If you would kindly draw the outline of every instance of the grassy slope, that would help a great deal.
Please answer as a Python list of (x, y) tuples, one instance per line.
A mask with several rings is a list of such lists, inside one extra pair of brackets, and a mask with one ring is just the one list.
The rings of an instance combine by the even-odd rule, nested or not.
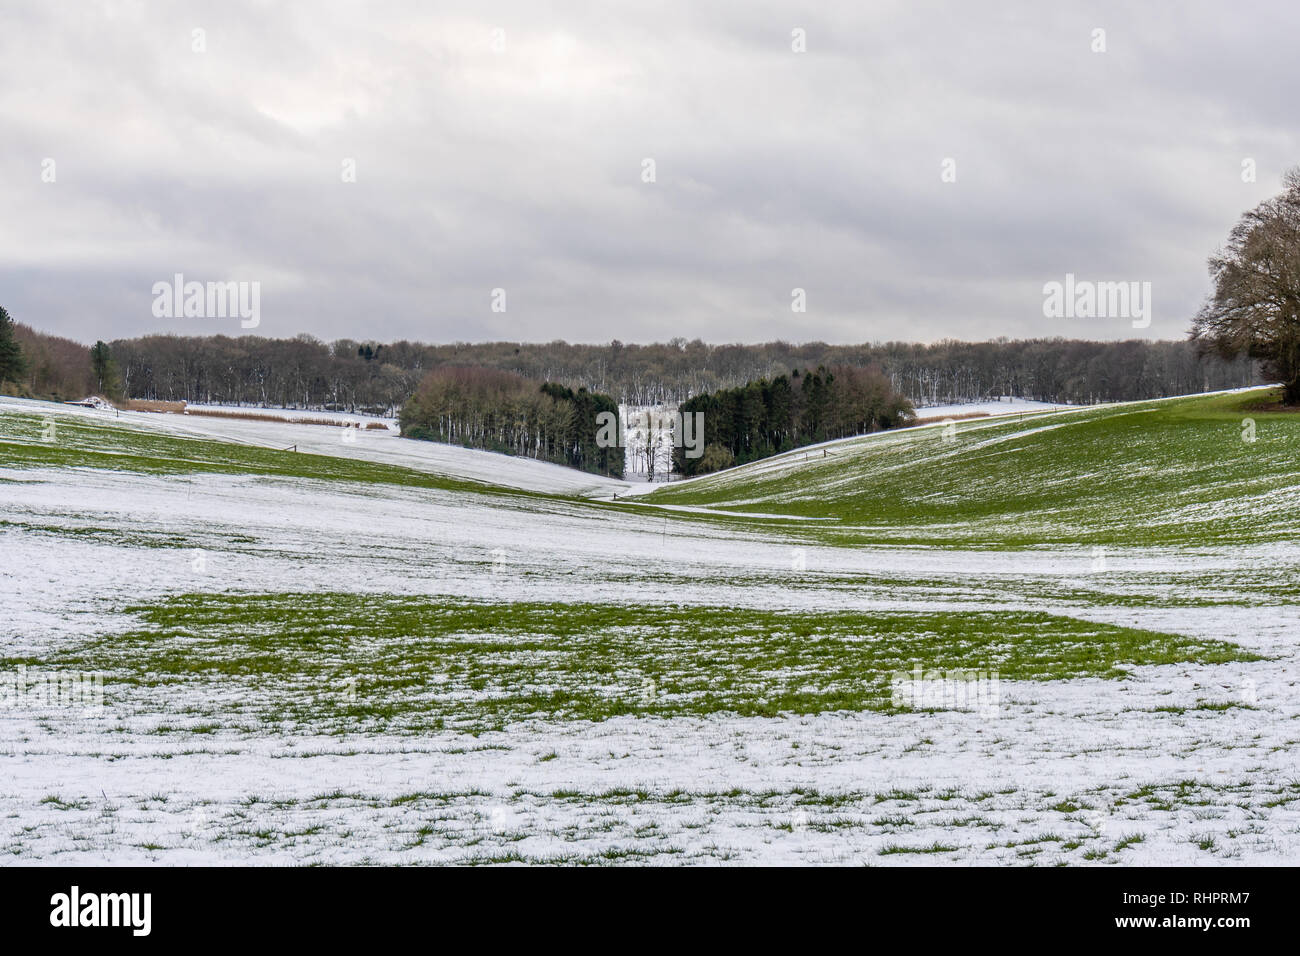
[[(889, 673), (906, 667), (999, 669), (1003, 678), (1050, 680), (1120, 676), (1116, 665), (1243, 660), (1236, 648), (1047, 614), (951, 612), (785, 614), (706, 607), (660, 609), (588, 604), (471, 604), (399, 598), (316, 595), (185, 595), (133, 610), (141, 629), (99, 638), (31, 665), (109, 671), (115, 682), (164, 688), (164, 700), (188, 682), (233, 681), (227, 706), (264, 708), (233, 723), (248, 729), (276, 714), (301, 728), (484, 729), (523, 719), (600, 719), (622, 713), (672, 715), (807, 713), (880, 708)], [(1300, 418), (1256, 412), (1257, 442), (1241, 441), (1241, 419), (1260, 396), (1227, 395), (963, 424), (952, 442), (934, 428), (856, 439), (806, 463), (798, 453), (657, 491), (650, 501), (771, 512), (832, 521), (782, 522), (782, 529), (842, 545), (867, 540), (989, 547), (1088, 542), (1194, 544), (1270, 540), (1288, 535)], [(580, 499), (515, 492), (386, 465), (151, 433), (104, 422), (59, 424), (58, 442), (42, 443), (37, 415), (6, 414), (0, 466), (109, 468), (163, 475), (207, 472), (415, 486), (522, 501), (551, 498), (572, 505)], [(936, 580), (934, 598), (962, 596), (952, 581)], [(582, 502), (593, 510), (644, 509), (645, 505)], [(340, 683), (352, 679), (356, 700), (340, 698)], [(1052, 598), (1088, 600), (1095, 595), (1053, 592)], [(701, 514), (668, 512), (677, 521), (700, 521)], [(1102, 604), (1132, 602), (1098, 595)], [(718, 515), (706, 520), (749, 522)], [(642, 683), (656, 688), (643, 700)]]
[[(283, 450), (214, 439), (187, 437), (128, 425), (113, 419), (102, 420), (58, 418), (52, 435), (47, 429), (48, 416), (6, 408), (0, 411), (0, 468), (80, 468), (129, 472), (161, 476), (203, 474), (249, 475), (422, 488), (495, 498), (498, 503), (518, 505), (554, 503), (577, 504), (596, 513), (629, 513), (645, 509), (630, 501), (602, 502), (571, 494), (517, 489), (400, 466), (344, 457)], [(688, 523), (742, 524), (782, 535), (789, 530), (787, 521), (738, 518), (724, 515), (682, 515), (670, 512), (657, 517)], [(97, 537), (110, 533), (109, 529), (63, 529), (59, 531)], [(0, 519), (0, 527), (31, 524)]]
[(397, 485), (467, 493), (546, 499), (560, 496), (512, 489), (365, 460), (266, 448), (213, 439), (193, 438), (123, 425), (113, 420), (58, 419), (50, 441), (44, 438), (45, 417), (37, 414), (7, 410), (0, 416), (0, 468), (69, 467), (125, 471), (157, 475), (232, 474)]
[[(958, 422), (951, 441), (937, 426), (869, 436), (830, 446), (828, 457), (797, 452), (660, 489), (637, 502), (602, 503), (555, 494), (516, 491), (397, 466), (162, 434), (95, 421), (59, 421), (56, 442), (42, 442), (42, 417), (10, 411), (0, 417), (0, 467), (97, 467), (157, 474), (224, 473), (400, 485), (525, 499), (579, 502), (596, 512), (644, 511), (647, 504), (701, 508), (687, 515), (665, 508), (667, 519), (738, 525), (813, 542), (849, 546), (880, 543), (996, 548), (1072, 545), (1165, 545), (1178, 547), (1288, 540), (1300, 533), (1300, 518), (1292, 505), (1300, 491), (1300, 415), (1252, 410), (1268, 396), (1263, 391), (1113, 406), (1003, 420)], [(1243, 418), (1255, 420), (1255, 442), (1242, 441)], [(785, 515), (809, 521), (765, 520), (763, 514)]]
[(372, 730), (417, 734), (451, 728), (477, 733), (524, 720), (601, 720), (620, 715), (673, 717), (731, 713), (749, 716), (868, 710), (898, 710), (891, 698), (891, 676), (918, 666), (924, 671), (994, 671), (1002, 680), (1060, 680), (1085, 677), (1122, 678), (1131, 666), (1196, 662), (1205, 664), (1258, 659), (1233, 645), (1035, 612), (788, 612), (712, 607), (633, 606), (550, 602), (505, 603), (337, 593), (261, 595), (187, 594), (127, 609), (139, 615), (139, 629), (101, 636), (42, 661), (10, 660), (3, 664), (106, 673), (123, 704), (142, 702), (144, 714), (163, 715), (154, 732), (283, 731), (342, 732)]
[[(943, 428), (929, 427), (856, 439), (831, 447), (828, 458), (798, 452), (657, 490), (646, 499), (653, 503), (772, 513), (824, 519), (818, 533), (833, 543), (885, 542), (990, 547), (1091, 544), (1196, 546), (1277, 541), (1294, 537), (1300, 528), (1294, 505), (1300, 492), (1300, 415), (1253, 410), (1268, 394), (1257, 391), (1032, 415), (1017, 419), (957, 423), (954, 436), (945, 441)], [(1255, 421), (1255, 442), (1243, 441), (1244, 418)]]

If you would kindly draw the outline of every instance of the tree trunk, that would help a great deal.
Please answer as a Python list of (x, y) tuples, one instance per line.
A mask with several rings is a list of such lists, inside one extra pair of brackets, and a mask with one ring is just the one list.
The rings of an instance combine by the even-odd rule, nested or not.
[(1300, 405), (1300, 376), (1297, 376), (1284, 383), (1284, 404), (1291, 406), (1295, 406)]

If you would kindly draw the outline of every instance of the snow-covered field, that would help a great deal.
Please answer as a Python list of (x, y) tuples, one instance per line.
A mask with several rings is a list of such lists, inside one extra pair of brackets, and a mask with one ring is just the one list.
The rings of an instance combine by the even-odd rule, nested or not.
[(921, 419), (983, 415), (995, 416), (1057, 410), (1073, 406), (1047, 403), (1017, 398), (1008, 397), (1000, 400), (951, 404), (918, 405), (915, 409), (917, 417)]
[(212, 416), (272, 418), (290, 422), (320, 423), (329, 422), (341, 425), (350, 424), (381, 425), (386, 429), (397, 431), (398, 427), (395, 419), (347, 412), (250, 406), (189, 403), (183, 414), (195, 416)]
[[(360, 431), (347, 441), (325, 426), (93, 411), (0, 399), (0, 444), (37, 449), (23, 415), (54, 422), (50, 443), (76, 443), (83, 423), (372, 461), (543, 494), (481, 494), (450, 488), (247, 473), (164, 473), (5, 459), (0, 519), (3, 671), (37, 678), (57, 659), (106, 661), (102, 705), (73, 706), (32, 693), (0, 701), (0, 848), (15, 861), (40, 863), (565, 862), (1114, 863), (1293, 863), (1300, 860), (1300, 707), (1296, 605), (1287, 593), (1255, 594), (1255, 583), (1296, 581), (1300, 545), (1107, 548), (1102, 569), (1093, 548), (977, 550), (919, 547), (834, 547), (819, 543), (814, 523), (739, 521), (589, 500), (624, 493), (628, 486), (551, 465)], [(393, 719), (305, 720), (314, 698), (340, 689), (276, 671), (275, 662), (317, 662), (314, 638), (250, 669), (187, 672), (181, 659), (163, 680), (151, 638), (119, 639), (142, 628), (142, 608), (195, 596), (340, 595), (429, 599), (424, 616), (465, 601), (565, 606), (718, 608), (803, 614), (1039, 614), (1231, 644), (1257, 659), (1132, 665), (1124, 677), (1000, 681), (997, 712), (837, 710), (770, 715), (625, 713), (598, 719), (554, 719), (542, 711), (497, 727), (429, 726), (416, 707)], [(449, 651), (433, 660), (438, 679), (401, 690), (406, 700), (468, 719), (519, 688), (461, 676)], [(664, 693), (631, 652), (583, 685), (590, 693), (651, 699)], [(558, 655), (569, 638), (501, 631), (489, 651), (513, 667)], [(165, 640), (203, 660), (211, 634), (185, 631), (185, 615)], [(812, 655), (772, 672), (781, 680), (815, 683), (818, 658)], [(235, 623), (231, 633), (274, 641), (280, 633)], [(342, 616), (328, 636), (356, 626)]]
[[(400, 465), (438, 475), (453, 476), (512, 488), (564, 494), (610, 494), (624, 492), (629, 484), (541, 461), (404, 438), (399, 435), (393, 421), (365, 416), (283, 409), (239, 408), (231, 406), (196, 406), (205, 410), (226, 411), (229, 415), (183, 415), (140, 412), (84, 412), (130, 427), (282, 449), (293, 447), (302, 452)], [(333, 418), (341, 423), (382, 424), (383, 429), (337, 427), (294, 422), (299, 418)], [(286, 417), (284, 423), (229, 417), (239, 413)], [(5, 398), (16, 407), (38, 408), (42, 415), (48, 414), (50, 405)]]

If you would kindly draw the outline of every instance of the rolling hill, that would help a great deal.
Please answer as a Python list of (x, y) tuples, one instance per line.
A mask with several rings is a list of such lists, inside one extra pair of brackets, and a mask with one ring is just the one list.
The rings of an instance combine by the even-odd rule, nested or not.
[[(44, 863), (734, 861), (1088, 863), (1280, 862), (1300, 856), (1300, 700), (1295, 692), (1300, 558), (1294, 535), (1300, 417), (1267, 410), (1268, 392), (1254, 391), (938, 424), (837, 442), (627, 497), (629, 487), (554, 466), (372, 433), (285, 422), (124, 414), (0, 398), (0, 735), (0, 846), (18, 859)], [(100, 699), (65, 701), (62, 689), (89, 681)]]

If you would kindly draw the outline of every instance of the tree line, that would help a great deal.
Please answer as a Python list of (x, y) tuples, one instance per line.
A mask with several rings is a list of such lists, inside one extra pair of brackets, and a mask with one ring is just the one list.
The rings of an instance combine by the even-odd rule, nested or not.
[(128, 395), (134, 398), (195, 403), (329, 409), (391, 416), (414, 391), (431, 365), (426, 363), (421, 348), (405, 343), (386, 345), (341, 339), (329, 344), (305, 333), (289, 340), (253, 337), (155, 335), (109, 343)]
[(328, 344), (305, 335), (292, 339), (156, 336), (110, 343), (131, 396), (201, 402), (323, 407), (392, 415), (428, 371), (442, 367), (481, 366), (603, 394), (629, 405), (674, 404), (696, 395), (786, 373), (794, 367), (878, 366), (897, 389), (918, 404), (942, 404), (1007, 396), (1059, 403), (1088, 403), (1142, 399), (1257, 384), (1254, 362), (1247, 358), (1201, 357), (1189, 342), (1094, 342), (1058, 339), (839, 346), (777, 342), (754, 345), (709, 345), (697, 340), (629, 346), (616, 341), (606, 345), (502, 343), (431, 345), (402, 341), (385, 344), (344, 339)]
[[(1009, 396), (1058, 403), (1087, 403), (1144, 399), (1260, 384), (1255, 354), (1199, 355), (1198, 342), (1097, 342), (1063, 339), (847, 345), (768, 343), (748, 345), (714, 345), (681, 339), (652, 344), (497, 343), (432, 345), (403, 341), (387, 343), (341, 339), (328, 344), (306, 334), (293, 338), (155, 335), (107, 342), (122, 394), (134, 398), (205, 403), (320, 408), (393, 415), (428, 372), (436, 368), (480, 366), (609, 396), (629, 405), (677, 404), (691, 397), (789, 373), (792, 368), (879, 367), (895, 389), (920, 406)], [(80, 399), (94, 384), (87, 347), (19, 327), (26, 350), (40, 353), (18, 380), (33, 394)]]
[(598, 442), (600, 413), (618, 414), (618, 405), (608, 396), (549, 382), (539, 384), (513, 372), (477, 367), (452, 366), (431, 370), (401, 409), (399, 419), (404, 436), (523, 456), (565, 465), (597, 474), (622, 476), (624, 467), (624, 451), (615, 444), (607, 446)]
[(911, 402), (893, 389), (890, 380), (877, 369), (847, 366), (819, 367), (815, 370), (799, 369), (767, 379), (753, 380), (738, 388), (722, 389), (689, 399), (680, 405), (681, 414), (702, 413), (704, 454), (693, 459), (681, 448), (674, 449), (674, 465), (679, 472), (688, 476), (760, 459), (801, 446), (891, 428), (907, 422), (915, 413)]

